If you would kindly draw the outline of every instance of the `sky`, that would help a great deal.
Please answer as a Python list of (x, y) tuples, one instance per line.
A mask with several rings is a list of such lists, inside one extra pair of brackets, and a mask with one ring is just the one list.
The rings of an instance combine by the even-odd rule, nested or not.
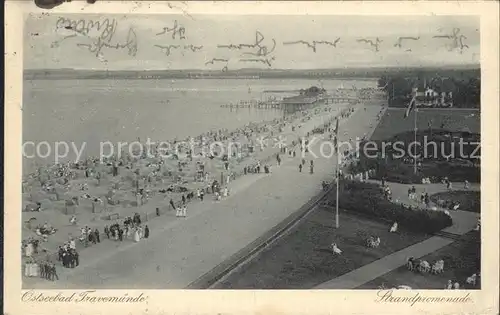
[[(52, 15), (28, 14), (26, 18), (24, 32), (24, 69), (55, 69), (64, 68), (114, 70), (173, 69), (198, 69), (215, 70), (226, 66), (230, 69), (249, 68), (298, 69), (318, 69), (348, 67), (410, 66), (431, 66), (469, 64), (479, 64), (480, 52), (479, 18), (472, 16), (309, 16), (279, 16), (179, 15), (112, 15), (74, 14)], [(111, 40), (103, 30), (92, 27), (84, 34), (65, 28), (69, 20), (88, 26), (93, 22), (117, 24)], [(108, 46), (125, 45), (128, 41), (138, 49), (134, 54), (127, 48), (114, 49), (104, 46), (98, 56), (90, 51), (100, 36)], [(257, 30), (264, 37), (259, 47), (232, 49), (222, 48), (217, 45), (255, 45)], [(177, 28), (184, 27), (184, 39), (169, 32), (161, 34), (164, 28), (173, 28), (177, 21)], [(270, 51), (273, 46), (273, 38), (276, 44), (274, 51), (266, 56), (253, 56), (248, 53)], [(166, 50), (154, 45), (164, 46), (175, 45), (168, 56)], [(316, 47), (316, 51), (304, 44), (292, 44), (298, 41), (304, 41)], [(314, 45), (313, 41), (334, 43), (338, 39), (336, 46), (318, 43)], [(418, 39), (402, 39), (400, 48), (397, 44), (400, 37), (413, 37)], [(206, 64), (214, 58), (227, 60)], [(380, 40), (377, 51), (376, 37)], [(448, 38), (434, 36), (450, 36)]]

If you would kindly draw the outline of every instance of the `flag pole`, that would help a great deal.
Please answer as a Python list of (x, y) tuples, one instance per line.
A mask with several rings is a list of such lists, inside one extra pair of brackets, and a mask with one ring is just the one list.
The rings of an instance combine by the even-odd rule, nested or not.
[[(336, 227), (338, 230), (339, 226), (339, 165), (340, 167), (339, 158), (338, 139), (338, 130), (337, 129), (336, 132), (336, 141), (335, 149), (337, 154), (336, 158), (337, 162), (336, 173), (336, 204), (335, 221)], [(336, 128), (338, 129), (338, 123)]]
[(416, 147), (417, 139), (417, 117), (418, 109), (416, 101), (415, 103), (415, 109), (414, 114), (415, 112), (414, 123), (414, 145), (415, 149), (414, 156), (414, 174), (417, 174), (417, 145)]
[(338, 230), (339, 226), (339, 163), (337, 159), (337, 168), (336, 181), (337, 179), (336, 188), (336, 208), (335, 219), (336, 227)]

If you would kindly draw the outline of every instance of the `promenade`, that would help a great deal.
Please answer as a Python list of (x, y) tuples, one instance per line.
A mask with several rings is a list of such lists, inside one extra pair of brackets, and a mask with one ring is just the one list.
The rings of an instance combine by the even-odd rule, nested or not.
[[(335, 160), (327, 158), (314, 159), (314, 174), (309, 174), (308, 166), (311, 156), (306, 157), (307, 163), (302, 173), (297, 172), (301, 158), (298, 154), (295, 158), (283, 155), (281, 167), (272, 163), (271, 174), (254, 174), (240, 177), (230, 184), (231, 196), (219, 202), (207, 200), (202, 203), (197, 202), (189, 205), (187, 218), (175, 218), (175, 210), (147, 222), (151, 232), (150, 238), (142, 240), (138, 243), (105, 241), (82, 252), (80, 266), (74, 269), (58, 268), (59, 280), (52, 282), (41, 279), (24, 279), (24, 286), (31, 288), (57, 288), (74, 289), (78, 288), (113, 289), (176, 289), (183, 288), (228, 258), (282, 221), (321, 191), (321, 180), (332, 180)], [(342, 133), (348, 130), (348, 137), (361, 137), (372, 128), (371, 124), (380, 110), (381, 106), (371, 105), (365, 110), (359, 109), (346, 120), (341, 121), (340, 136), (342, 142)], [(311, 146), (314, 152), (319, 152), (320, 143)]]

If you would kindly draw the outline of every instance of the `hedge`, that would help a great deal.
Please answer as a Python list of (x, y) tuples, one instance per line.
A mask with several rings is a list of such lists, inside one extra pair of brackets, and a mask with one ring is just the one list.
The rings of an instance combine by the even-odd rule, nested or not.
[[(470, 156), (476, 149), (476, 142), (480, 141), (480, 135), (472, 133), (465, 133), (458, 131), (453, 132), (438, 129), (432, 131), (432, 135), (428, 130), (417, 133), (417, 142), (424, 143), (424, 137), (428, 137), (427, 143), (434, 142), (438, 144), (437, 152), (434, 152), (431, 145), (426, 155), (430, 157), (437, 157), (430, 159), (424, 159), (416, 174), (414, 174), (414, 168), (413, 163), (406, 163), (401, 159), (392, 159), (392, 153), (402, 154), (399, 152), (395, 152), (389, 145), (385, 150), (386, 158), (382, 158), (381, 154), (384, 147), (383, 143), (389, 144), (399, 142), (404, 144), (404, 148), (408, 148), (409, 144), (414, 141), (414, 135), (413, 131), (409, 131), (397, 134), (387, 139), (375, 141), (379, 150), (380, 157), (365, 156), (362, 149), (359, 153), (359, 162), (351, 168), (350, 173), (356, 173), (363, 172), (370, 169), (375, 169), (377, 172), (371, 178), (378, 179), (384, 177), (387, 181), (406, 184), (416, 184), (421, 183), (422, 178), (430, 177), (432, 182), (439, 182), (445, 177), (454, 182), (462, 182), (466, 180), (470, 182), (480, 183), (481, 169), (478, 165), (481, 161)], [(447, 161), (442, 157), (441, 146), (445, 149), (445, 153), (451, 153), (451, 148), (454, 148), (454, 156), (469, 156), (470, 158), (465, 160), (471, 165), (466, 165), (455, 160)], [(461, 146), (457, 145), (452, 145), (453, 136), (458, 136), (463, 138), (466, 142), (471, 144)], [(480, 149), (474, 154), (480, 156)], [(360, 148), (364, 147), (364, 143), (361, 143)], [(370, 152), (371, 156), (375, 152)]]
[[(397, 222), (399, 226), (411, 231), (432, 234), (452, 225), (452, 219), (443, 212), (421, 209), (411, 209), (399, 204), (393, 203), (385, 199), (381, 188), (375, 184), (350, 181), (345, 181), (342, 185), (342, 191), (339, 195), (339, 208), (355, 212), (375, 218), (391, 222)], [(335, 205), (335, 193), (331, 193), (328, 197), (328, 205)]]

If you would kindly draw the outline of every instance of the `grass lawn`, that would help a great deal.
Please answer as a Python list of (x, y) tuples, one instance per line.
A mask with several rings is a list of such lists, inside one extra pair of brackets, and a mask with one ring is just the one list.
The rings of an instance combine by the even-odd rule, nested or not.
[[(233, 274), (215, 288), (220, 289), (308, 289), (365, 265), (392, 253), (430, 237), (401, 231), (398, 233), (389, 233), (389, 225), (367, 219), (345, 212), (340, 213), (340, 229), (335, 229), (334, 216), (326, 209), (318, 208), (303, 221), (303, 222), (271, 248), (267, 250), (239, 271)], [(380, 236), (381, 244), (378, 249), (366, 248), (366, 238), (370, 235)], [(331, 242), (336, 242), (339, 248), (343, 251), (342, 255), (333, 255), (330, 248)]]
[(448, 280), (460, 283), (461, 288), (473, 289), (480, 289), (480, 283), (478, 282), (475, 288), (471, 287), (465, 283), (466, 278), (475, 273), (480, 273), (480, 256), (481, 252), (480, 243), (480, 233), (476, 231), (472, 231), (463, 236), (461, 240), (455, 242), (435, 252), (421, 258), (431, 263), (440, 259), (444, 259), (444, 273), (437, 275), (426, 274), (426, 275), (408, 271), (404, 266), (390, 272), (359, 287), (358, 289), (376, 289), (383, 284), (388, 288), (400, 285), (407, 285), (415, 289), (444, 289)]
[[(417, 126), (418, 130), (424, 130), (429, 129), (429, 121), (434, 129), (446, 129), (452, 131), (458, 131), (467, 128), (473, 133), (480, 133), (480, 112), (476, 110), (462, 110), (450, 109), (446, 110), (440, 109), (420, 109), (417, 115)], [(414, 126), (414, 113), (413, 111), (407, 119), (403, 119), (405, 110), (404, 108), (389, 108), (381, 119), (371, 138), (373, 140), (382, 140), (390, 138), (397, 134), (413, 130)]]
[(456, 191), (442, 192), (431, 195), (430, 198), (434, 203), (438, 204), (438, 200), (444, 200), (443, 208), (451, 208), (457, 201), (460, 205), (459, 210), (480, 213), (481, 209), (480, 196), (480, 191), (472, 191), (458, 190)]

